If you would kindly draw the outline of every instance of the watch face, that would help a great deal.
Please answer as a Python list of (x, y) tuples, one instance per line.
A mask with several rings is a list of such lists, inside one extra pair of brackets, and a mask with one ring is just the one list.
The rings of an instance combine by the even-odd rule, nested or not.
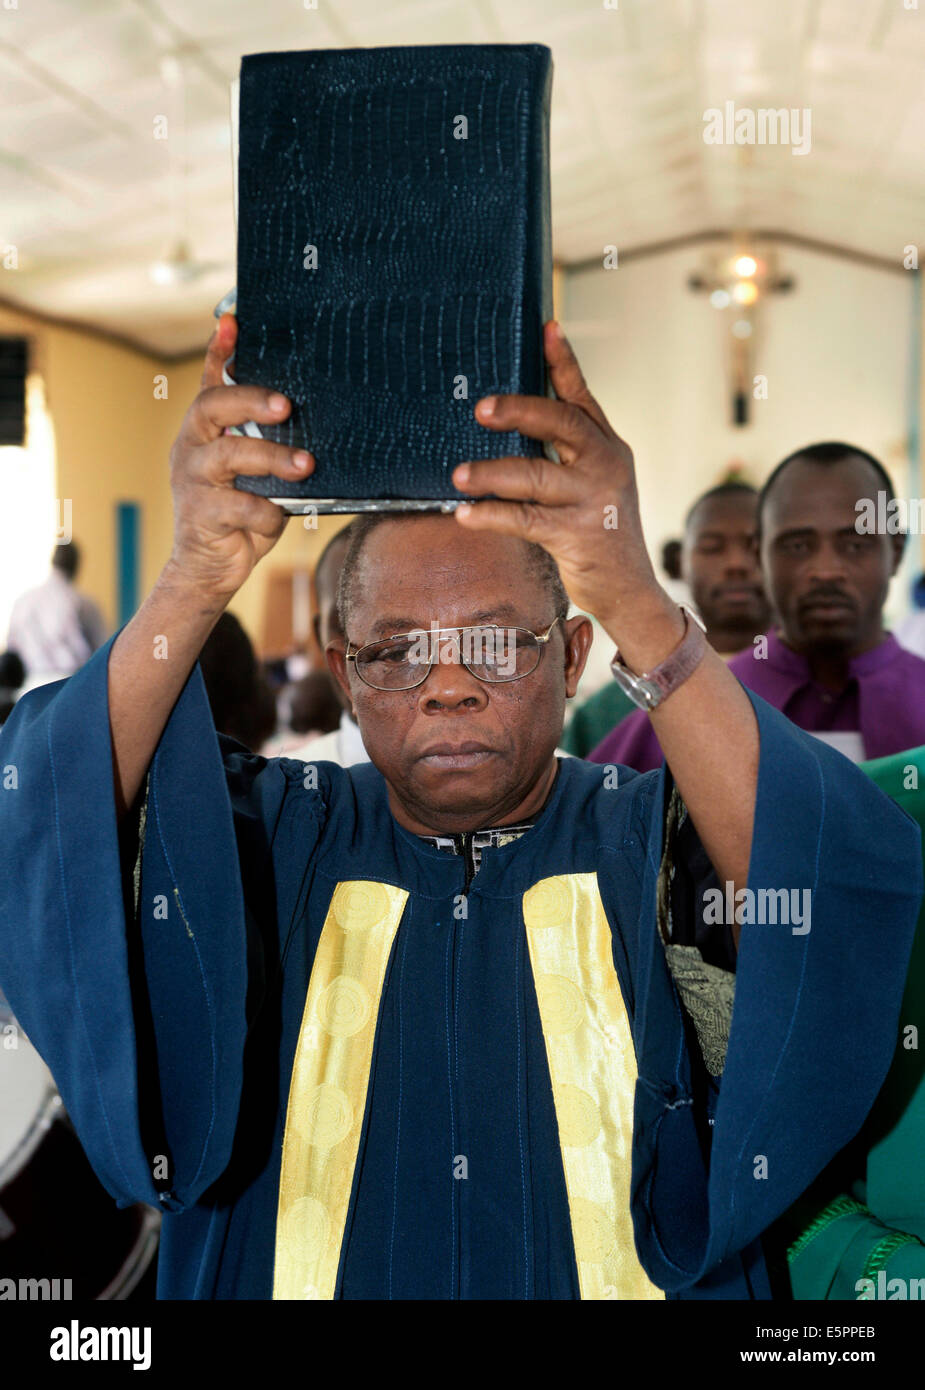
[(620, 687), (637, 706), (643, 709), (648, 710), (655, 708), (661, 700), (661, 690), (655, 683), (642, 677), (635, 676), (616, 661), (611, 664), (611, 671), (614, 678)]

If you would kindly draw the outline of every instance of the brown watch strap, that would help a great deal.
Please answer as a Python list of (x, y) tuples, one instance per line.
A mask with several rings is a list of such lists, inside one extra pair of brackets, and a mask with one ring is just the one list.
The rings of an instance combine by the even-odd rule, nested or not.
[(699, 622), (688, 608), (683, 608), (687, 625), (684, 636), (673, 652), (648, 675), (648, 679), (658, 686), (663, 700), (688, 678), (700, 663), (707, 645), (704, 631)]
[(645, 707), (652, 709), (656, 708), (691, 675), (701, 661), (707, 645), (704, 627), (700, 619), (686, 605), (681, 605), (686, 625), (684, 636), (674, 650), (652, 671), (639, 676), (629, 671), (618, 652), (612, 665), (618, 664), (634, 678), (634, 682), (647, 687)]

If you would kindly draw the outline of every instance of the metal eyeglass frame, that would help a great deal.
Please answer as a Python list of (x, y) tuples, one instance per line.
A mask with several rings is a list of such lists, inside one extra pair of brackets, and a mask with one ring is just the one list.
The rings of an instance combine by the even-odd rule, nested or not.
[[(531, 674), (538, 668), (545, 647), (557, 623), (565, 620), (558, 616), (543, 633), (536, 633), (529, 629), (516, 627), (504, 628), (497, 624), (473, 624), (429, 630), (421, 629), (406, 633), (392, 634), (365, 644), (351, 654), (348, 649), (353, 643), (348, 639), (345, 660), (354, 663), (354, 668), (359, 679), (370, 688), (387, 693), (399, 693), (416, 688), (426, 681), (437, 659), (436, 653), (426, 665), (423, 675), (410, 686), (394, 687), (375, 686), (362, 674), (357, 662), (359, 655), (370, 647), (401, 638), (417, 638), (423, 634), (433, 638), (449, 632), (457, 634), (456, 642), (459, 661), (476, 679), (488, 684), (507, 683), (522, 679)], [(538, 643), (539, 653), (536, 666), (522, 675), (507, 676), (492, 680), (478, 675), (462, 657), (461, 644), (461, 634), (467, 631), (483, 631), (487, 628), (509, 631), (529, 633)]]

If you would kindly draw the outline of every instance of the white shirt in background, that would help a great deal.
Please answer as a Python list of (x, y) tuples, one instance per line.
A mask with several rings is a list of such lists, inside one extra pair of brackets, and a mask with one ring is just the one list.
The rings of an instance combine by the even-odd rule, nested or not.
[(806, 730), (814, 737), (834, 748), (854, 763), (859, 763), (867, 759), (862, 736), (860, 731), (826, 731)]
[(914, 612), (900, 622), (893, 630), (893, 634), (900, 645), (925, 660), (925, 610), (921, 609)]
[(106, 639), (107, 628), (99, 608), (92, 600), (79, 592), (60, 571), (53, 569), (44, 583), (20, 596), (13, 605), (6, 646), (20, 655), (30, 684), (42, 683), (37, 678), (70, 675), (81, 667)]
[(303, 761), (330, 761), (346, 767), (369, 761), (358, 726), (347, 711), (342, 711), (339, 729), (310, 740), (306, 743), (287, 750), (284, 756)]

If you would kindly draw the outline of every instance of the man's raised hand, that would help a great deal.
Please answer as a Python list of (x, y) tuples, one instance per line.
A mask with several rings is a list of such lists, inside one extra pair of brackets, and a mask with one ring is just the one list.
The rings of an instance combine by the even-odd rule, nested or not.
[(621, 608), (645, 595), (661, 594), (642, 536), (632, 452), (616, 434), (586, 384), (576, 358), (557, 323), (549, 321), (544, 329), (546, 358), (557, 399), (517, 395), (497, 395), (477, 402), (476, 419), (490, 429), (518, 432), (554, 445), (561, 463), (542, 457), (509, 457), (461, 464), (453, 473), (454, 485), (471, 496), (495, 495), (498, 499), (461, 507), (455, 514), (462, 526), (518, 535), (547, 549), (557, 561), (564, 584), (574, 603), (608, 624), (620, 615)]
[(189, 408), (171, 452), (171, 483), (174, 499), (174, 544), (167, 571), (174, 577), (193, 584), (203, 596), (223, 604), (240, 588), (258, 561), (274, 546), (285, 526), (288, 516), (274, 502), (234, 488), (235, 475), (274, 475), (284, 479), (303, 480), (315, 468), (312, 455), (268, 440), (226, 434), (225, 429), (252, 420), (256, 423), (278, 423), (287, 417), (291, 405), (284, 396), (258, 386), (223, 386), (222, 365), (231, 356), (237, 336), (237, 320), (229, 313), (221, 318), (207, 349), (200, 393)]

